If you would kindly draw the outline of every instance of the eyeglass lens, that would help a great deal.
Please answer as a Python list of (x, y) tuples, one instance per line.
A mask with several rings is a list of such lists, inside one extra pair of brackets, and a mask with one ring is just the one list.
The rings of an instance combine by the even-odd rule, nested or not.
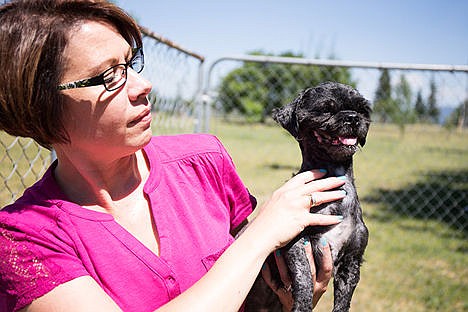
[(108, 69), (104, 74), (104, 83), (107, 90), (111, 91), (117, 89), (125, 83), (126, 79), (126, 66), (122, 64), (120, 64)]
[(142, 48), (137, 48), (139, 49), (136, 49), (135, 53), (132, 58), (129, 65), (132, 69), (138, 73), (139, 73), (143, 70), (144, 64), (144, 58)]
[(126, 81), (127, 77), (127, 66), (131, 67), (135, 72), (139, 73), (143, 70), (144, 64), (144, 60), (142, 50), (141, 48), (136, 51), (134, 55), (128, 64), (119, 64), (115, 66), (108, 69), (104, 74), (104, 81), (105, 87), (108, 91), (112, 91), (117, 89), (121, 87)]

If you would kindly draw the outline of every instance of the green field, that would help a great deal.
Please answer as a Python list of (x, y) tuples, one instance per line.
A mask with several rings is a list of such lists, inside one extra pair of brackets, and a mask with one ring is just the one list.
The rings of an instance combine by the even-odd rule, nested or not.
[[(451, 132), (435, 126), (409, 126), (403, 134), (394, 126), (372, 125), (367, 144), (355, 157), (355, 176), (366, 222), (370, 230), (370, 238), (362, 271), (362, 278), (353, 299), (352, 311), (468, 311), (468, 243), (467, 239), (468, 147), (468, 134)], [(230, 153), (244, 182), (260, 204), (266, 200), (272, 192), (297, 171), (300, 164), (300, 153), (296, 142), (284, 131), (277, 126), (232, 124), (215, 121), (211, 130), (219, 137)], [(27, 159), (35, 159), (38, 150), (22, 140), (13, 147), (6, 149), (12, 142), (12, 138), (2, 135), (0, 139), (4, 144), (0, 172), (4, 179), (8, 175), (8, 187), (19, 189), (23, 188), (19, 174), (11, 174), (11, 159), (21, 159), (18, 171), (28, 174), (23, 183), (31, 184), (34, 176), (50, 161), (48, 152), (43, 149), (36, 161), (36, 166), (29, 168)], [(315, 311), (331, 311), (332, 293), (331, 286)], [(8, 199), (10, 190), (4, 186), (1, 191), (2, 200)], [(26, 156), (20, 154), (25, 145), (28, 151)]]
[[(356, 181), (364, 212), (364, 217), (370, 231), (370, 238), (362, 271), (362, 277), (353, 299), (352, 311), (468, 311), (468, 253), (466, 213), (468, 186), (468, 134), (448, 133), (445, 129), (433, 126), (409, 126), (403, 134), (394, 126), (372, 125), (366, 146), (355, 156), (355, 171)], [(299, 168), (301, 158), (297, 144), (286, 132), (274, 126), (227, 124), (216, 122), (212, 131), (218, 135), (230, 153), (244, 182), (261, 203)], [(332, 287), (317, 306), (316, 311), (330, 311), (332, 303)], [(453, 216), (457, 213), (462, 215), (454, 225)]]

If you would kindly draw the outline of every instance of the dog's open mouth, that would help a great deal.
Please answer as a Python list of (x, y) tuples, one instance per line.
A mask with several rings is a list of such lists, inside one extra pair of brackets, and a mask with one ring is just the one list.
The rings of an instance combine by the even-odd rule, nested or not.
[(342, 137), (344, 136), (333, 137), (323, 133), (320, 133), (314, 130), (314, 134), (317, 139), (319, 143), (322, 143), (334, 145), (339, 145), (354, 146), (358, 144), (358, 141), (356, 137)]

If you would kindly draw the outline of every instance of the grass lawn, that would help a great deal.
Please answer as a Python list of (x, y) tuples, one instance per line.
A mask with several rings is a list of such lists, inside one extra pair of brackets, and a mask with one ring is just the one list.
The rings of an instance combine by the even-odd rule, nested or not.
[[(372, 125), (367, 144), (355, 157), (355, 173), (358, 192), (363, 207), (365, 220), (370, 230), (370, 241), (365, 255), (366, 261), (362, 269), (362, 278), (353, 298), (352, 311), (468, 311), (468, 261), (467, 252), (468, 134), (449, 133), (444, 129), (433, 126), (409, 126), (403, 134), (394, 126)], [(227, 124), (216, 121), (212, 131), (219, 137), (230, 153), (245, 184), (261, 203), (278, 187), (298, 170), (301, 158), (297, 143), (284, 131), (276, 126)], [(331, 286), (315, 311), (330, 311), (332, 304)]]
[[(468, 311), (468, 242), (467, 238), (468, 190), (468, 133), (452, 133), (435, 126), (409, 126), (403, 134), (394, 126), (372, 125), (366, 146), (355, 157), (355, 176), (366, 222), (370, 230), (370, 240), (366, 252), (361, 281), (353, 298), (352, 311)], [(219, 137), (230, 153), (244, 182), (261, 204), (281, 185), (297, 171), (301, 160), (299, 148), (291, 136), (277, 126), (231, 124), (215, 121), (211, 131)], [(0, 191), (2, 205), (11, 200), (10, 192), (20, 192), (25, 185), (30, 185), (50, 162), (50, 153), (42, 149), (38, 156), (38, 149), (23, 139), (13, 145), (14, 138), (2, 134), (1, 141), (8, 153), (1, 155), (0, 174), (5, 182)], [(330, 311), (332, 304), (331, 286), (315, 311)], [(16, 172), (12, 173), (13, 166), (10, 159), (22, 159)], [(37, 164), (31, 168), (28, 163), (33, 160)], [(21, 154), (21, 149), (28, 149), (26, 155)]]

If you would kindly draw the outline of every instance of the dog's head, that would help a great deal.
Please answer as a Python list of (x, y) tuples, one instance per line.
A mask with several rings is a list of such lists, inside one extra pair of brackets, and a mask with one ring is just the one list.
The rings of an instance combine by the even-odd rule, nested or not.
[(360, 146), (364, 146), (370, 122), (371, 107), (368, 101), (350, 86), (333, 82), (325, 82), (313, 88), (305, 89), (292, 103), (273, 111), (273, 118), (294, 136), (299, 142), (301, 147), (327, 157), (332, 161), (343, 161), (351, 158)]

